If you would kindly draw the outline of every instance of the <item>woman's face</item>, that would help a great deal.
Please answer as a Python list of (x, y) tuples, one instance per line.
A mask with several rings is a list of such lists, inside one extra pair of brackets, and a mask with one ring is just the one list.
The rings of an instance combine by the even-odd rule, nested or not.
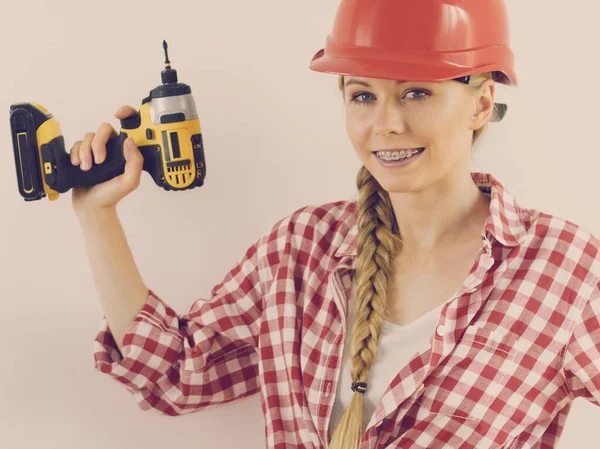
[[(493, 107), (493, 80), (486, 81), (484, 87), (491, 86), (491, 98), (481, 100), (475, 90), (457, 81), (427, 82), (398, 82), (394, 80), (344, 76), (344, 87), (346, 126), (349, 137), (362, 162), (383, 188), (390, 192), (400, 192), (422, 188), (456, 169), (459, 164), (469, 173), (473, 130), (483, 125)], [(378, 150), (422, 148), (426, 148), (424, 152), (407, 165), (400, 167), (385, 167), (374, 152)]]

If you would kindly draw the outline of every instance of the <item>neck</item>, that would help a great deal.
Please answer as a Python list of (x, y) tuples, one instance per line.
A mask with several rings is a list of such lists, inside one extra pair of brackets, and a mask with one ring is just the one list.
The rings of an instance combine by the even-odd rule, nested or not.
[(416, 259), (462, 243), (470, 242), (480, 237), (489, 213), (489, 198), (476, 185), (473, 181), (469, 171), (466, 176), (462, 173), (458, 176), (445, 178), (423, 189), (414, 192), (390, 193), (390, 198), (399, 227), (400, 235), (403, 241), (402, 252)]

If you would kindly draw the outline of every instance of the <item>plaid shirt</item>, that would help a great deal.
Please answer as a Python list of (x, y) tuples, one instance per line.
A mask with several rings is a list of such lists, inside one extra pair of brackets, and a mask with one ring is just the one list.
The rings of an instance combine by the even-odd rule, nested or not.
[[(555, 448), (574, 398), (583, 397), (600, 407), (600, 241), (572, 222), (531, 209), (522, 209), (499, 181), (489, 174), (472, 172), (473, 181), (492, 199), (482, 238), (482, 248), (465, 282), (445, 304), (431, 336), (432, 346), (417, 355), (393, 378), (380, 400), (362, 438), (361, 448)], [(177, 416), (261, 392), (267, 448), (327, 448), (327, 430), (339, 376), (352, 278), (357, 254), (356, 199), (303, 207), (275, 224), (251, 246), (206, 299), (197, 299), (187, 314), (179, 316), (152, 291), (124, 337), (122, 357), (104, 318), (94, 343), (95, 367), (125, 385), (141, 409)]]

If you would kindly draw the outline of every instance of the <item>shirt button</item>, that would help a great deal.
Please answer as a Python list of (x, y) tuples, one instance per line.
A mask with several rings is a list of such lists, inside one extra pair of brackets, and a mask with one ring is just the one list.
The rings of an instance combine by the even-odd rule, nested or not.
[(443, 336), (445, 332), (445, 328), (444, 325), (439, 325), (436, 330), (436, 331), (439, 336)]
[(418, 386), (417, 390), (420, 391), (424, 388), (424, 384), (422, 383)]

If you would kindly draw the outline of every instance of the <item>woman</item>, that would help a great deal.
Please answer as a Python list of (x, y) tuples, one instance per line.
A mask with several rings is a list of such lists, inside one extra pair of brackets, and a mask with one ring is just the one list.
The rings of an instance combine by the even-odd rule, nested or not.
[[(195, 301), (187, 314), (180, 316), (144, 284), (131, 255), (116, 213), (116, 203), (138, 186), (143, 158), (135, 145), (127, 149), (125, 174), (88, 190), (73, 190), (73, 204), (81, 223), (105, 316), (95, 343), (96, 367), (126, 386), (141, 407), (170, 415), (185, 414), (261, 392), (268, 448), (321, 447), (340, 449), (371, 448), (488, 448), (555, 447), (574, 398), (583, 397), (600, 406), (600, 241), (575, 224), (533, 209), (523, 209), (492, 174), (469, 172), (471, 149), (490, 120), (501, 120), (507, 109), (494, 103), (495, 82), (516, 86), (508, 40), (508, 17), (502, 0), (379, 0), (342, 0), (328, 44), (311, 61), (312, 70), (339, 74), (345, 104), (347, 132), (363, 164), (356, 179), (360, 199), (303, 207), (278, 222), (254, 243), (206, 299)], [(103, 163), (105, 142), (116, 131), (107, 123), (72, 147), (72, 163)], [(122, 120), (136, 111), (127, 105), (115, 115)]]

